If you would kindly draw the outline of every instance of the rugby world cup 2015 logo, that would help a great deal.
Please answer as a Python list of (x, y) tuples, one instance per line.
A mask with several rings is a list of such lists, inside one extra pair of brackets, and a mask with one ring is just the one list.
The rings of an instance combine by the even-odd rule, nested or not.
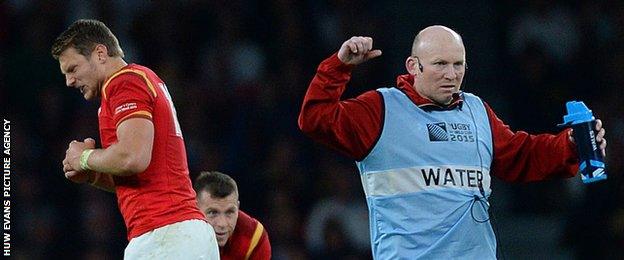
[(430, 141), (447, 141), (449, 140), (448, 135), (446, 124), (445, 122), (439, 122), (437, 123), (428, 123), (427, 126)]

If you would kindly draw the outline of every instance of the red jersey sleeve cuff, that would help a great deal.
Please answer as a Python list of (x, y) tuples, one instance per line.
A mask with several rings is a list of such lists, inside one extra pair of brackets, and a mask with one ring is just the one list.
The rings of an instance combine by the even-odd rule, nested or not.
[(337, 52), (333, 54), (333, 55), (326, 59), (320, 64), (319, 69), (323, 70), (324, 71), (335, 71), (341, 73), (348, 73), (350, 74), (353, 69), (353, 65), (344, 64), (338, 57), (338, 53)]
[(152, 119), (152, 115), (150, 112), (146, 111), (137, 111), (120, 118), (116, 124), (117, 127), (124, 121), (131, 118), (143, 118), (147, 119), (151, 121)]

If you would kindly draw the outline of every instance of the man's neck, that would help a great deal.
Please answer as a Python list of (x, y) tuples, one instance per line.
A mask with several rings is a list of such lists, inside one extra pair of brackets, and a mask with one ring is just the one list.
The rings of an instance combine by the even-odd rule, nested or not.
[(128, 65), (123, 59), (124, 58), (111, 58), (110, 60), (111, 64), (108, 66), (107, 67), (106, 76), (107, 74), (109, 78), (111, 76), (115, 73), (120, 70), (124, 67)]
[(98, 91), (102, 91), (101, 90), (106, 81), (117, 72), (121, 70), (123, 68), (128, 65), (123, 59), (124, 58), (117, 57), (113, 58), (110, 58), (108, 62), (110, 63), (106, 65), (104, 73), (105, 73), (106, 77), (103, 81), (100, 82), (98, 87)]

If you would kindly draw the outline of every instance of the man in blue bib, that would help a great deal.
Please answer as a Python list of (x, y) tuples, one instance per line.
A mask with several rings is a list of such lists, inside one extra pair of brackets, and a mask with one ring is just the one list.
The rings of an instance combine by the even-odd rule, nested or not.
[[(556, 135), (547, 134), (531, 135), (522, 131), (514, 132), (498, 118), (490, 107), (477, 96), (460, 91), (466, 68), (465, 48), (461, 36), (445, 26), (431, 26), (420, 31), (414, 40), (411, 53), (404, 63), (408, 74), (398, 76), (396, 87), (368, 91), (355, 98), (340, 100), (354, 66), (381, 55), (381, 51), (373, 48), (373, 40), (369, 37), (354, 37), (344, 42), (338, 52), (321, 63), (306, 93), (299, 118), (299, 128), (310, 137), (356, 160), (368, 204), (372, 251), (374, 259), (496, 259), (496, 240), (488, 216), (491, 174), (507, 182), (525, 182), (576, 176), (579, 161), (569, 128)], [(597, 120), (597, 139), (603, 152), (606, 146), (601, 122)]]

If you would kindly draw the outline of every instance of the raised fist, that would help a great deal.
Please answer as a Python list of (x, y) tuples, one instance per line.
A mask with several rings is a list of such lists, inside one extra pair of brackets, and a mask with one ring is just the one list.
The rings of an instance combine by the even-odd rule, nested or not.
[(378, 57), (382, 54), (381, 50), (373, 50), (373, 39), (370, 37), (356, 37), (354, 36), (348, 40), (343, 43), (338, 52), (338, 57), (344, 64), (353, 65), (357, 65), (362, 63), (370, 59)]

